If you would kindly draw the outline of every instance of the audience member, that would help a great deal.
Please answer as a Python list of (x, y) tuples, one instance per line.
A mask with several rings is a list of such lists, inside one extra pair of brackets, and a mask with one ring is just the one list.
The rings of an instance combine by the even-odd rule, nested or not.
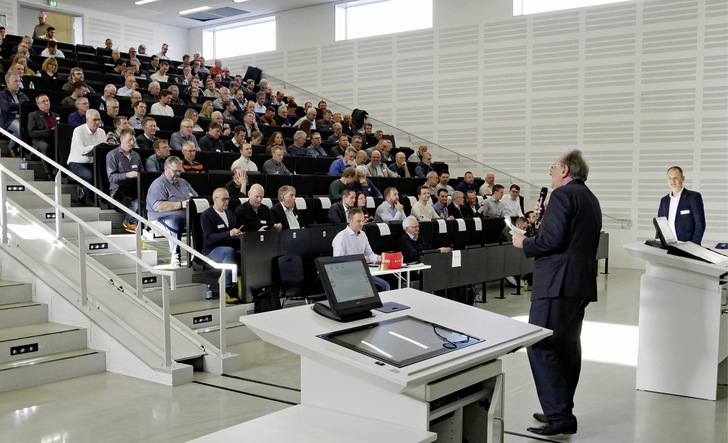
[[(89, 183), (93, 183), (93, 168), (92, 170), (93, 149), (98, 145), (106, 142), (106, 135), (104, 130), (100, 128), (101, 119), (97, 110), (91, 109), (86, 111), (86, 123), (74, 129), (71, 141), (71, 145), (67, 163), (69, 166), (69, 170)], [(79, 201), (83, 204), (93, 204), (93, 193), (84, 185), (82, 188), (82, 193), (79, 193)]]
[[(437, 194), (436, 186), (439, 182), (438, 176), (435, 171), (431, 171), (426, 175), (426, 180), (424, 184), (430, 192), (431, 199), (434, 198)], [(432, 204), (432, 201), (429, 202)]]
[(344, 114), (343, 119), (342, 125), (343, 129), (343, 133), (351, 137), (357, 134), (357, 131), (355, 127), (352, 123), (352, 115), (347, 113), (348, 114)]
[(509, 196), (501, 199), (501, 203), (503, 207), (503, 216), (507, 216), (512, 217), (516, 216), (520, 217), (524, 217), (520, 202), (520, 187), (516, 184), (511, 184), (509, 191)]
[(154, 153), (145, 160), (145, 170), (152, 171), (163, 172), (166, 159), (170, 156), (171, 151), (169, 143), (163, 139), (158, 139), (153, 144)]
[(343, 171), (342, 175), (339, 179), (332, 181), (329, 187), (329, 195), (333, 198), (340, 198), (342, 194), (345, 189), (349, 189), (349, 185), (353, 183), (356, 179), (356, 170), (352, 167), (348, 167)]
[(311, 143), (306, 149), (306, 155), (312, 157), (327, 156), (326, 152), (321, 145), (322, 139), (321, 133), (316, 132), (311, 135)]
[(367, 161), (368, 159), (365, 151), (357, 151), (357, 153), (355, 157), (355, 163), (357, 166), (361, 166), (366, 167)]
[[(215, 262), (227, 264), (232, 264), (237, 262), (236, 258), (239, 253), (240, 243), (238, 237), (243, 233), (237, 227), (236, 215), (228, 208), (230, 196), (224, 188), (216, 188), (213, 193), (213, 205), (205, 210), (200, 217), (200, 223), (203, 235), (202, 254)], [(225, 270), (225, 291), (226, 303), (235, 304), (241, 303), (237, 296), (237, 286), (232, 279), (232, 271)]]
[(364, 216), (364, 223), (371, 223), (374, 221), (374, 217), (371, 216), (367, 208), (368, 200), (367, 196), (364, 192), (358, 191), (356, 194), (356, 207), (359, 208)]
[(143, 125), (142, 123), (145, 118), (146, 110), (146, 103), (142, 100), (133, 103), (133, 109), (134, 115), (128, 119), (130, 126), (135, 129), (143, 129)]
[(86, 123), (87, 112), (90, 108), (89, 104), (89, 100), (85, 97), (79, 97), (75, 102), (76, 112), (70, 114), (68, 118), (68, 124), (75, 126), (80, 126)]
[(432, 207), (431, 202), (430, 192), (427, 186), (420, 186), (417, 190), (418, 201), (412, 206), (410, 215), (414, 216), (420, 220), (425, 220), (438, 219), (439, 216)]
[(462, 212), (461, 207), (464, 203), (465, 197), (464, 193), (460, 191), (453, 191), (451, 202), (448, 206), (448, 214), (456, 219), (471, 218), (473, 217), (464, 217)]
[[(174, 156), (169, 156), (165, 162), (163, 174), (152, 182), (147, 193), (147, 218), (154, 224), (179, 241), (185, 228), (186, 221), (186, 209), (189, 199), (198, 195), (188, 182), (179, 176), (183, 172), (182, 160)], [(170, 264), (172, 268), (180, 268), (180, 247), (173, 241), (169, 239)]]
[(494, 173), (487, 173), (485, 177), (485, 181), (484, 183), (477, 192), (482, 196), (492, 195), (493, 191), (493, 187), (495, 180)]
[[(112, 97), (107, 100), (105, 107), (105, 111), (101, 113), (102, 121), (102, 126), (108, 128), (114, 127), (113, 121), (117, 117), (119, 117), (120, 106), (118, 100)], [(126, 120), (126, 117), (123, 118)]]
[(506, 209), (504, 205), (501, 201), (504, 194), (504, 189), (502, 185), (497, 184), (493, 186), (493, 194), (483, 200), (483, 205), (484, 211), (483, 213), (485, 217), (502, 217), (506, 215)]
[(455, 189), (464, 193), (467, 193), (467, 191), (472, 190), (477, 194), (479, 191), (480, 186), (474, 181), (474, 176), (472, 172), (468, 171), (464, 173), (464, 179), (459, 183)]
[(280, 231), (282, 227), (281, 223), (276, 223), (270, 209), (262, 203), (265, 192), (261, 185), (256, 183), (251, 186), (248, 192), (248, 201), (237, 207), (235, 213), (238, 221), (241, 225), (240, 230), (244, 232), (272, 230)]
[(158, 66), (158, 70), (154, 73), (150, 75), (150, 79), (158, 82), (162, 82), (166, 83), (170, 81), (170, 77), (167, 73), (169, 68), (169, 65), (167, 61), (161, 61)]
[(432, 207), (435, 212), (440, 218), (450, 220), (454, 219), (455, 217), (449, 215), (448, 206), (448, 198), (449, 196), (447, 190), (441, 187), (437, 192), (437, 201)]
[(460, 205), (460, 209), (464, 219), (477, 218), (483, 218), (484, 216), (485, 207), (479, 205), (477, 201), (477, 196), (475, 191), (471, 189), (465, 193), (465, 203)]
[[(349, 143), (348, 136), (342, 134), (338, 139), (337, 145), (332, 148), (330, 152), (330, 156), (339, 158), (343, 156), (346, 151), (349, 147)], [(356, 155), (356, 149), (352, 147)]]
[(46, 78), (56, 79), (57, 70), (58, 66), (58, 62), (56, 58), (52, 56), (45, 59), (40, 69), (37, 74), (41, 77)]
[(281, 225), (283, 229), (299, 229), (305, 227), (304, 221), (296, 207), (296, 190), (293, 186), (286, 185), (279, 187), (278, 194), (278, 198), (279, 202), (275, 204), (271, 210), (272, 211), (275, 222)]
[[(114, 146), (119, 146), (121, 143), (121, 131), (126, 128), (131, 128), (126, 117), (122, 116), (118, 116), (114, 118), (110, 127), (114, 128), (107, 133), (107, 144)], [(132, 146), (137, 148), (136, 143)], [(103, 116), (102, 119), (103, 122)]]
[(187, 141), (183, 143), (183, 147), (182, 152), (184, 159), (182, 163), (183, 172), (196, 173), (205, 173), (205, 169), (203, 165), (195, 160), (196, 154), (198, 149), (191, 141)]
[(355, 207), (356, 201), (356, 192), (351, 189), (343, 189), (341, 196), (341, 201), (332, 204), (327, 213), (327, 220), (331, 223), (335, 224), (346, 223), (350, 210)]
[[(28, 97), (24, 93), (20, 91), (20, 76), (13, 72), (10, 72), (5, 75), (6, 89), (0, 92), (0, 126), (7, 131), (13, 134), (15, 137), (20, 138), (20, 104), (29, 101)], [(7, 153), (2, 153), (14, 157), (15, 155), (14, 148), (16, 144), (15, 140), (10, 140)]]
[(368, 171), (371, 176), (384, 177), (395, 177), (395, 173), (390, 169), (382, 161), (381, 152), (375, 149), (371, 155), (371, 162), (367, 166)]
[(160, 100), (156, 103), (152, 104), (150, 112), (151, 115), (161, 115), (165, 116), (174, 117), (174, 112), (173, 108), (169, 104), (172, 99), (172, 94), (170, 90), (165, 89), (160, 92)]
[(182, 150), (182, 146), (184, 142), (188, 141), (192, 142), (195, 147), (199, 147), (198, 141), (193, 133), (194, 127), (194, 123), (192, 119), (188, 118), (184, 118), (180, 124), (180, 130), (172, 134), (170, 138), (169, 144), (172, 149), (180, 151)]
[(268, 160), (263, 164), (262, 171), (267, 174), (287, 175), (291, 175), (291, 173), (282, 162), (284, 154), (282, 146), (274, 146), (272, 149), (272, 158)]
[[(418, 219), (411, 215), (404, 219), (402, 223), (405, 232), (401, 236), (398, 241), (398, 249), (402, 254), (403, 263), (411, 263), (419, 261), (424, 251), (434, 249), (419, 234), (420, 227)], [(447, 253), (453, 250), (449, 247), (442, 247), (438, 249), (442, 253)]]
[(145, 149), (153, 149), (153, 143), (158, 139), (156, 136), (157, 128), (156, 121), (151, 117), (145, 117), (142, 121), (142, 125), (143, 133), (136, 137), (137, 144), (140, 148)]
[(38, 18), (39, 24), (35, 25), (33, 33), (34, 38), (44, 38), (50, 25), (46, 22), (47, 18), (47, 14), (44, 12), (39, 12)]
[[(366, 233), (362, 231), (364, 223), (364, 216), (359, 208), (352, 208), (347, 214), (348, 226), (337, 234), (332, 243), (334, 257), (363, 254), (364, 258), (367, 263), (376, 264), (381, 262), (381, 257), (373, 252), (367, 238)], [(378, 277), (372, 277), (378, 291), (388, 291), (391, 287), (387, 282)], [(352, 194), (352, 200), (354, 199)]]
[(380, 204), (375, 213), (375, 223), (385, 223), (394, 220), (402, 220), (406, 217), (403, 210), (403, 206), (399, 201), (399, 197), (398, 190), (392, 186), (384, 190), (384, 202)]
[(367, 178), (368, 172), (365, 166), (360, 165), (355, 168), (355, 180), (350, 184), (350, 188), (358, 192), (362, 192), (367, 196), (378, 197), (382, 197), (381, 193), (375, 186), (371, 180)]
[[(60, 120), (59, 115), (51, 111), (51, 105), (49, 97), (45, 93), (41, 93), (36, 96), (35, 101), (38, 110), (31, 112), (28, 116), (28, 122), (27, 127), (31, 140), (32, 146), (50, 158), (55, 158), (55, 129)], [(48, 162), (42, 161), (46, 175), (50, 180), (53, 169)]]
[(306, 141), (306, 133), (300, 130), (294, 133), (293, 140), (293, 144), (287, 147), (287, 153), (295, 156), (306, 156), (306, 148), (303, 147)]
[[(258, 168), (256, 164), (251, 160), (252, 154), (252, 147), (249, 143), (245, 143), (241, 139), (241, 143), (239, 150), (241, 157), (233, 162), (231, 169), (237, 168), (238, 167), (242, 168), (247, 172), (258, 172)], [(239, 133), (240, 132), (236, 133), (236, 137), (239, 137)]]
[(247, 174), (245, 170), (241, 167), (236, 167), (231, 170), (232, 174), (232, 177), (230, 181), (226, 183), (225, 188), (231, 198), (237, 199), (246, 197), (248, 180)]
[[(138, 153), (133, 150), (134, 144), (134, 130), (130, 128), (125, 128), (120, 131), (120, 147), (106, 153), (106, 171), (110, 185), (109, 190), (109, 195), (135, 213), (138, 208), (137, 175), (145, 169), (141, 159)], [(123, 223), (124, 229), (129, 232), (136, 232), (138, 220), (130, 214), (126, 214)]]
[[(309, 108), (306, 113), (305, 117), (303, 117), (296, 121), (293, 125), (293, 127), (299, 127), (303, 122), (307, 120), (311, 125), (311, 130), (316, 130), (316, 110), (312, 108)], [(289, 106), (290, 108), (290, 103)]]
[(323, 112), (322, 118), (316, 121), (316, 129), (320, 131), (333, 131), (332, 112), (328, 109)]
[(223, 152), (224, 148), (223, 141), (219, 139), (222, 133), (222, 128), (220, 124), (213, 121), (208, 127), (207, 134), (198, 141), (200, 150), (210, 152)]
[(354, 160), (357, 151), (352, 147), (346, 149), (343, 157), (333, 161), (329, 168), (329, 173), (334, 175), (338, 175), (342, 174), (345, 169), (349, 167), (356, 167)]
[(45, 57), (66, 58), (64, 54), (61, 50), (57, 49), (57, 43), (52, 40), (48, 40), (46, 48), (42, 51), (40, 55)]
[(267, 106), (263, 116), (259, 117), (264, 124), (268, 125), (277, 126), (278, 124), (275, 118), (275, 114), (276, 112), (274, 107), (272, 106)]
[(431, 165), (431, 154), (425, 151), (422, 155), (421, 159), (417, 165), (415, 169), (415, 176), (421, 178), (425, 178), (429, 173), (434, 171), (434, 169)]
[(334, 143), (338, 142), (339, 137), (343, 134), (343, 126), (339, 123), (335, 123), (337, 122), (333, 123), (332, 128), (333, 133), (327, 140), (328, 142), (332, 142)]
[(444, 170), (440, 172), (438, 185), (436, 186), (436, 190), (445, 189), (451, 196), (454, 191), (453, 187), (448, 184), (450, 175), (448, 170)]
[(428, 148), (426, 144), (422, 143), (418, 148), (418, 151), (411, 154), (409, 158), (408, 157), (408, 161), (413, 163), (417, 163), (421, 162), (423, 158), (423, 154), (427, 152)]
[(160, 100), (160, 96), (161, 88), (159, 83), (155, 81), (151, 81), (148, 86), (148, 92), (142, 96), (143, 100), (146, 102), (156, 102)]
[(404, 177), (409, 178), (411, 177), (406, 161), (406, 155), (402, 152), (398, 152), (395, 157), (395, 163), (390, 164), (389, 168), (394, 172), (397, 177)]

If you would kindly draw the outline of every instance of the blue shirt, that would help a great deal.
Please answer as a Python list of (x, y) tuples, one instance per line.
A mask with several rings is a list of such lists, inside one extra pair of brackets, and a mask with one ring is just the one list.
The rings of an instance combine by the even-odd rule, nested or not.
[(191, 141), (194, 143), (195, 147), (199, 147), (198, 142), (194, 134), (191, 134), (189, 138), (184, 137), (181, 130), (172, 134), (170, 138), (169, 143), (171, 149), (181, 151), (183, 143), (187, 141)]
[(306, 148), (306, 155), (313, 157), (323, 156), (327, 155), (325, 151), (321, 145), (317, 147), (312, 144)]
[(377, 223), (388, 222), (392, 220), (404, 220), (405, 216), (404, 211), (397, 211), (397, 209), (387, 201), (384, 201), (377, 209), (375, 215), (375, 222)]
[(433, 208), (438, 215), (442, 218), (447, 219), (449, 215), (448, 210), (446, 206), (442, 206), (439, 202), (435, 204), (434, 203)]
[(348, 225), (346, 228), (337, 234), (332, 243), (334, 257), (349, 255), (363, 254), (370, 259), (371, 263), (376, 263), (378, 260), (378, 256), (372, 251), (365, 233), (361, 230), (357, 235)]
[(344, 158), (340, 158), (332, 162), (329, 169), (329, 173), (332, 174), (339, 176), (342, 175), (344, 170), (350, 166), (345, 162)]
[(182, 218), (186, 218), (186, 210), (182, 209), (166, 212), (160, 212), (154, 211), (156, 207), (163, 202), (168, 201), (178, 202), (187, 200), (198, 195), (197, 193), (186, 180), (179, 178), (175, 184), (163, 174), (153, 182), (148, 190), (146, 204), (148, 213), (147, 218), (151, 220), (172, 216)]
[(288, 145), (287, 150), (288, 154), (301, 156), (305, 156), (306, 154), (306, 148), (302, 147), (298, 147), (294, 144), (289, 146)]

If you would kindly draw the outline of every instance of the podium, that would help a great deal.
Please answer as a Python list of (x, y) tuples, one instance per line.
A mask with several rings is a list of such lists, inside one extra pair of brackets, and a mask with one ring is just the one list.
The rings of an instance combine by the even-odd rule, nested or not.
[(726, 291), (728, 271), (728, 264), (711, 264), (688, 258), (668, 254), (665, 250), (638, 243), (624, 245), (630, 255), (646, 260), (646, 272), (641, 278), (640, 293), (638, 362), (636, 384), (636, 389), (711, 400), (716, 400), (717, 384), (728, 384), (728, 301)]
[[(313, 312), (309, 305), (241, 317), (242, 321), (262, 339), (301, 356), (301, 406), (339, 412), (379, 423), (383, 426), (398, 425), (422, 431), (437, 432), (442, 441), (500, 441), (504, 431), (503, 415), (504, 377), (499, 357), (534, 343), (552, 334), (549, 330), (409, 288), (380, 293), (383, 302), (395, 301), (411, 308), (391, 313), (374, 312), (374, 317), (343, 324), (332, 321)], [(411, 316), (480, 338), (482, 342), (400, 368), (380, 362), (373, 358), (322, 339), (318, 335), (396, 318), (401, 316)]]

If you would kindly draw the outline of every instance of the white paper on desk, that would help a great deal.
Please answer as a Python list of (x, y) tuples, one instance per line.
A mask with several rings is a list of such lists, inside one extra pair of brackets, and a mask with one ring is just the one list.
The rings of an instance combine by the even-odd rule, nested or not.
[(466, 224), (464, 220), (465, 219), (458, 219), (454, 220), (456, 221), (458, 227), (458, 231), (460, 232), (468, 230), (467, 229)]
[(459, 250), (453, 250), (452, 253), (452, 267), (460, 267), (461, 265), (461, 251)]
[(481, 218), (477, 217), (473, 218), (473, 219), (476, 231), (481, 231), (482, 229), (482, 222)]
[(327, 197), (319, 197), (319, 198), (321, 202), (322, 209), (329, 209), (331, 206), (331, 202), (329, 198)]
[(298, 197), (295, 200), (296, 209), (301, 210), (306, 210), (307, 208), (306, 202), (304, 198)]
[(439, 233), (446, 233), (447, 231), (447, 227), (446, 220), (442, 219), (437, 219), (438, 225)]
[(391, 233), (389, 225), (386, 223), (377, 223), (379, 230), (381, 236), (390, 235)]
[(507, 227), (508, 227), (513, 231), (517, 232), (521, 234), (525, 234), (527, 232), (524, 230), (519, 228), (512, 224), (510, 217), (504, 217), (505, 222)]

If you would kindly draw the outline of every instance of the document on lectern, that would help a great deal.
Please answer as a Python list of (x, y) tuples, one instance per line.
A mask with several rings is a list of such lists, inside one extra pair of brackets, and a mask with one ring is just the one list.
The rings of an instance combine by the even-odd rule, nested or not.
[(667, 217), (654, 217), (653, 222), (663, 247), (667, 249), (669, 254), (691, 258), (707, 262), (713, 264), (728, 264), (728, 256), (722, 254), (709, 249), (692, 242), (681, 242), (676, 239), (672, 233)]

